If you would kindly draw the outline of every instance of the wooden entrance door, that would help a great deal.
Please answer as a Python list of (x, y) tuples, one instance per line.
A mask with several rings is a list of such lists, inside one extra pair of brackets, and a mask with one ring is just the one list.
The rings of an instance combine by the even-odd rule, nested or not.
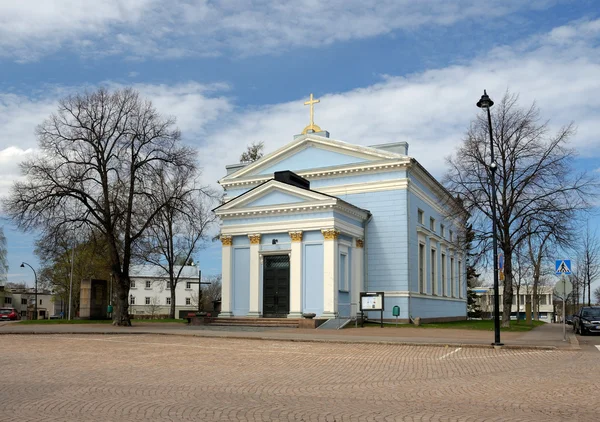
[(263, 279), (263, 317), (286, 317), (289, 312), (289, 293), (290, 269), (289, 256), (287, 255), (278, 255), (264, 256)]

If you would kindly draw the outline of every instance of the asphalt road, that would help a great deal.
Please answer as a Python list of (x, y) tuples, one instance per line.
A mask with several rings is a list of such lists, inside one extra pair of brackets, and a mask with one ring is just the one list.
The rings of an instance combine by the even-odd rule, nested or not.
[[(371, 344), (315, 343), (154, 335), (89, 335), (5, 335), (0, 337), (0, 364), (4, 382), (0, 383), (0, 420), (31, 421), (222, 421), (592, 421), (598, 418), (597, 403), (592, 400), (580, 400), (600, 388), (600, 351), (586, 344), (582, 350), (524, 350)], [(583, 337), (584, 341), (598, 341), (600, 337)]]

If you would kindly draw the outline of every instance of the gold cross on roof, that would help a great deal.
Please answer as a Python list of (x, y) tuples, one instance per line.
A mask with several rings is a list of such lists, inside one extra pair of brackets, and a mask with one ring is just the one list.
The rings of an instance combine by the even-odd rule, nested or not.
[(318, 126), (314, 124), (314, 104), (318, 103), (321, 101), (319, 99), (315, 99), (313, 98), (313, 94), (311, 92), (310, 96), (310, 100), (306, 102), (304, 102), (304, 105), (309, 105), (310, 107), (310, 124), (303, 129), (302, 134), (307, 134), (309, 131), (314, 132), (320, 132), (321, 128)]

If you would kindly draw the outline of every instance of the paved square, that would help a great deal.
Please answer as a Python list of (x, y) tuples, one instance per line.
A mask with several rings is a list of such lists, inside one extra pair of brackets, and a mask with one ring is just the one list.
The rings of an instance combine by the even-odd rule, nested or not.
[(565, 351), (501, 350), (470, 348), (264, 341), (152, 335), (2, 335), (0, 339), (2, 378), (0, 385), (0, 420), (23, 421), (133, 421), (155, 420), (190, 421), (496, 421), (590, 421), (598, 419), (598, 406), (594, 401), (594, 393), (600, 389), (600, 353)]

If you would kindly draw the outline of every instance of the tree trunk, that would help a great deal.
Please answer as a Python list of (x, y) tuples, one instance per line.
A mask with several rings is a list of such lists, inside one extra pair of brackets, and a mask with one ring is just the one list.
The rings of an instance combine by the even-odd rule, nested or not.
[(502, 317), (501, 326), (506, 328), (510, 326), (510, 316), (512, 304), (513, 294), (513, 284), (512, 261), (512, 257), (510, 252), (503, 251), (504, 253), (505, 277), (503, 288), (503, 296)]
[(171, 299), (169, 318), (174, 319), (176, 318), (175, 314), (176, 310), (176, 298), (175, 285), (174, 287), (172, 281), (170, 281), (171, 285), (170, 293)]
[(128, 299), (129, 291), (129, 285), (130, 285), (128, 277), (125, 278), (123, 274), (119, 272), (120, 273), (115, 274), (116, 278), (117, 295), (113, 317), (113, 325), (124, 326), (131, 326), (131, 322), (129, 314), (129, 303)]

